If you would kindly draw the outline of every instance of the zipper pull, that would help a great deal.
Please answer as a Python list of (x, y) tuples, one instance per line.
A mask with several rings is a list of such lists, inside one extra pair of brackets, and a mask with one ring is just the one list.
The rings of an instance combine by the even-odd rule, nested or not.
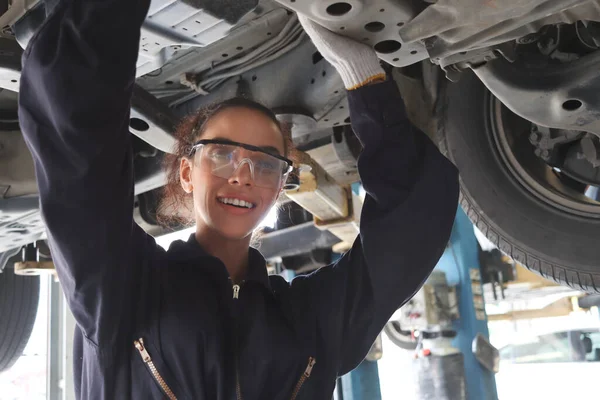
[(239, 298), (240, 286), (236, 284), (234, 285), (233, 286), (233, 299), (237, 299)]
[(313, 368), (316, 363), (316, 359), (312, 357), (309, 357), (309, 362), (305, 371), (304, 374), (305, 377), (308, 378), (310, 377)]
[(136, 348), (139, 352), (142, 358), (145, 363), (151, 362), (152, 360), (144, 345), (143, 337), (138, 340), (134, 340), (134, 344)]

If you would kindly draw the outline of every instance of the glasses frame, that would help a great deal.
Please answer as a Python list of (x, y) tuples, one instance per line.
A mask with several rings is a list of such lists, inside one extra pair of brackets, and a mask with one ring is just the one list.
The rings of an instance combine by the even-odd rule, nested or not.
[(197, 149), (204, 145), (210, 144), (232, 145), (248, 150), (258, 152), (271, 156), (285, 162), (288, 166), (286, 170), (282, 171), (282, 179), (287, 179), (287, 177), (293, 170), (293, 162), (289, 159), (283, 156), (266, 151), (260, 147), (238, 142), (222, 139), (203, 139), (194, 143), (190, 148), (189, 157), (193, 157), (196, 153)]

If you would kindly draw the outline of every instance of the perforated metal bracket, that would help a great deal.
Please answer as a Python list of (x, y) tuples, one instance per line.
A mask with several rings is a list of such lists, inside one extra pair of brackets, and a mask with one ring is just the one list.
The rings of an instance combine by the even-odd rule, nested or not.
[(403, 3), (389, 0), (372, 1), (368, 0), (346, 0), (342, 1), (328, 0), (305, 1), (289, 0), (277, 0), (282, 5), (306, 16), (334, 32), (354, 39), (370, 45), (376, 50), (379, 58), (396, 67), (401, 67), (413, 64), (429, 57), (424, 44), (420, 42), (405, 43), (400, 36), (399, 32), (400, 28), (417, 15), (419, 11), (408, 2)]
[(28, 261), (26, 262), (19, 262), (15, 263), (14, 268), (14, 273), (17, 275), (32, 276), (36, 275), (40, 275), (44, 273), (51, 274), (56, 274), (56, 270), (53, 261)]
[(152, 0), (148, 14), (141, 31), (140, 50), (137, 66), (137, 76), (141, 76), (158, 68), (163, 65), (179, 51), (193, 47), (205, 47), (226, 36), (235, 24), (240, 16), (254, 8), (254, 2), (239, 2), (235, 10), (225, 8), (216, 2), (193, 0), (182, 1), (164, 0)]

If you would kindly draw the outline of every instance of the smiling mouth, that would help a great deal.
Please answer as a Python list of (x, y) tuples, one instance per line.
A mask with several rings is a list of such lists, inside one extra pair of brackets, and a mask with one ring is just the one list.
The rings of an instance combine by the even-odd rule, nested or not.
[(220, 203), (244, 209), (251, 209), (255, 207), (256, 205), (247, 201), (235, 198), (220, 198), (222, 197), (216, 199), (220, 202)]

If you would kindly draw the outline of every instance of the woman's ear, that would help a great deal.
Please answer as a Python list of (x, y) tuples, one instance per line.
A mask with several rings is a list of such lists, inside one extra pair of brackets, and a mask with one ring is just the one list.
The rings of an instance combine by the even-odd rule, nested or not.
[(192, 170), (193, 164), (191, 160), (183, 156), (180, 163), (180, 171), (179, 169), (180, 177), (180, 182), (183, 189), (186, 193), (192, 193), (193, 189), (192, 176)]

